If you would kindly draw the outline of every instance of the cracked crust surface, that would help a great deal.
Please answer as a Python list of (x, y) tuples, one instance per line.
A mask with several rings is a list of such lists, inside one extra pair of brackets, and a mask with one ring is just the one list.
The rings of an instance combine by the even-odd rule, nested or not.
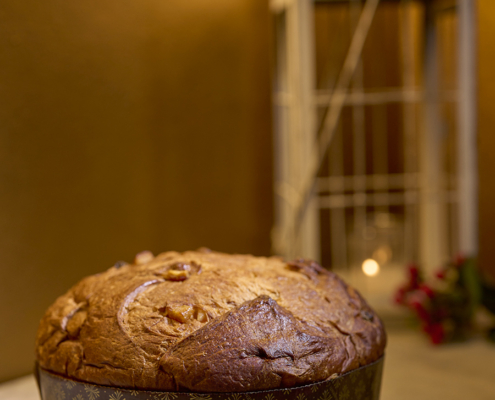
[(42, 368), (79, 380), (99, 384), (130, 388), (173, 391), (228, 392), (259, 390), (302, 385), (327, 379), (334, 374), (341, 374), (377, 360), (384, 352), (386, 337), (382, 322), (360, 295), (333, 273), (310, 261), (299, 260), (287, 262), (275, 257), (268, 258), (203, 251), (167, 252), (154, 257), (149, 253), (141, 253), (134, 264), (119, 264), (100, 274), (85, 278), (57, 300), (48, 310), (40, 323), (36, 344), (37, 360)]

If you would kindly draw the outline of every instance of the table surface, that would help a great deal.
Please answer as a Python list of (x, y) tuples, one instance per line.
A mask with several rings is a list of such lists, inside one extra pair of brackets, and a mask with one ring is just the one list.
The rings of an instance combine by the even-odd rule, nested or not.
[[(463, 343), (439, 346), (431, 346), (422, 335), (410, 329), (388, 330), (389, 336), (382, 387), (381, 400), (437, 400), (443, 398), (451, 400), (464, 400), (468, 399), (485, 400), (495, 400), (495, 346), (480, 338)], [(0, 400), (39, 400), (39, 396), (33, 375), (29, 375), (15, 380), (0, 384)]]

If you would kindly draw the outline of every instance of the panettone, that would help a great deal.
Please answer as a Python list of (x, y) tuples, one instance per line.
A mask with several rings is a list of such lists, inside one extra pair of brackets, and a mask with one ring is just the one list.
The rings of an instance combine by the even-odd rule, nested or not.
[(382, 322), (361, 296), (338, 277), (314, 262), (302, 260), (288, 262), (276, 257), (265, 258), (248, 255), (230, 255), (206, 250), (182, 252), (166, 252), (155, 257), (149, 252), (139, 253), (134, 264), (119, 263), (105, 272), (84, 279), (57, 300), (48, 310), (40, 323), (36, 347), (37, 360), (41, 368), (72, 379), (115, 387), (171, 391), (222, 392), (254, 391), (277, 388), (287, 388), (326, 380), (377, 360), (383, 355), (386, 337)]

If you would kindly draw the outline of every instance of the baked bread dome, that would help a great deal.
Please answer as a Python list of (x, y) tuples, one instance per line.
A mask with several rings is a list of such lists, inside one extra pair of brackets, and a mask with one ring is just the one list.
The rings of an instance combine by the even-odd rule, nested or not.
[(85, 278), (57, 300), (47, 311), (39, 326), (36, 347), (37, 362), (41, 368), (80, 381), (125, 388), (172, 391), (217, 392), (240, 392), (292, 387), (321, 381), (371, 363), (383, 355), (386, 337), (382, 322), (361, 296), (334, 274), (311, 261), (299, 260), (287, 262), (277, 257), (264, 258), (247, 255), (231, 255), (205, 250), (181, 252), (167, 252), (154, 257), (149, 251), (138, 254), (134, 264), (119, 263), (105, 272)]

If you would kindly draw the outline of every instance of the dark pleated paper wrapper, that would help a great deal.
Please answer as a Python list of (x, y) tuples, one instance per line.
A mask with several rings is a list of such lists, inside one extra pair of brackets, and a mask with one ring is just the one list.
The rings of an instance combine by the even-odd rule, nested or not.
[(36, 367), (36, 374), (42, 400), (314, 400), (378, 400), (379, 398), (384, 358), (383, 357), (373, 363), (356, 369), (338, 377), (317, 383), (288, 389), (278, 389), (249, 392), (221, 393), (170, 392), (158, 391), (134, 390), (86, 383), (65, 378)]

